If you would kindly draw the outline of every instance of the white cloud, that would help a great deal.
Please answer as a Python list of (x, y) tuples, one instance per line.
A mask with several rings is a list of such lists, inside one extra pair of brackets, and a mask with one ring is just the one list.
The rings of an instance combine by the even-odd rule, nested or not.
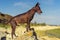
[(60, 18), (58, 21), (58, 17), (52, 16), (46, 16), (38, 15), (40, 16), (35, 16), (32, 21), (32, 22), (36, 22), (39, 23), (44, 22), (48, 24), (50, 23), (51, 24), (56, 24), (54, 23), (59, 24), (55, 22), (59, 22)]
[(28, 3), (22, 2), (16, 2), (15, 4), (14, 2), (14, 6), (26, 7), (27, 7), (31, 6), (27, 4)]

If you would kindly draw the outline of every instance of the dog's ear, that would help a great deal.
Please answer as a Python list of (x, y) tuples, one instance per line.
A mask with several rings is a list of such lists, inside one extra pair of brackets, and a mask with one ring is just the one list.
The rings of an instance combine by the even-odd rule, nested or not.
[(40, 5), (38, 1), (35, 6), (36, 6)]

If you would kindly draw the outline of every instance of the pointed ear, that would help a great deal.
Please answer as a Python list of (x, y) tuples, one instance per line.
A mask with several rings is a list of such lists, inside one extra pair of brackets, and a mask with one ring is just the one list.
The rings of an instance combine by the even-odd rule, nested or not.
[(40, 5), (38, 1), (37, 4), (34, 6), (36, 6)]

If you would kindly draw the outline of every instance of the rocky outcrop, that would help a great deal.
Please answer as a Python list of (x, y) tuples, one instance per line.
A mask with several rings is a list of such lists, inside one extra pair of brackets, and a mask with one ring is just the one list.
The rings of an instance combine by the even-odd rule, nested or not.
[(11, 19), (13, 17), (11, 15), (5, 14), (0, 12), (0, 23), (5, 23)]

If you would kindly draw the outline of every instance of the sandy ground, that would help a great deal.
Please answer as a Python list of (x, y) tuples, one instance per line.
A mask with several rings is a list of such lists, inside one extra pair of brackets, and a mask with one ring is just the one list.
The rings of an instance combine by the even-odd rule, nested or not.
[[(26, 35), (24, 34), (25, 28), (24, 29), (21, 25), (20, 27), (17, 27), (16, 30), (16, 35), (18, 35), (18, 37), (13, 39), (16, 40), (25, 40), (23, 39), (27, 37), (23, 35)], [(48, 26), (44, 27), (46, 26), (40, 26), (42, 27), (38, 26), (36, 27), (32, 27), (36, 30), (40, 30), (44, 31), (47, 30), (56, 29), (60, 28), (60, 27), (52, 26)], [(60, 40), (59, 38), (53, 37), (54, 38), (46, 36), (43, 36), (38, 39), (40, 40)], [(7, 40), (13, 40), (11, 38), (11, 34), (8, 34), (7, 36)], [(2, 32), (6, 31), (6, 30), (6, 29), (2, 28), (0, 28), (1, 33)], [(7, 31), (7, 32), (11, 33), (11, 28), (7, 29)], [(29, 37), (27, 38), (30, 40), (31, 40), (31, 36), (30, 39), (29, 38)], [(28, 35), (27, 32), (26, 34)], [(23, 37), (22, 38), (22, 36), (23, 36)], [(32, 40), (33, 40), (33, 39), (32, 38)]]
[(38, 26), (36, 27), (32, 27), (36, 30), (40, 30), (44, 31), (47, 30), (56, 29), (60, 28), (58, 25), (58, 27), (56, 26)]

